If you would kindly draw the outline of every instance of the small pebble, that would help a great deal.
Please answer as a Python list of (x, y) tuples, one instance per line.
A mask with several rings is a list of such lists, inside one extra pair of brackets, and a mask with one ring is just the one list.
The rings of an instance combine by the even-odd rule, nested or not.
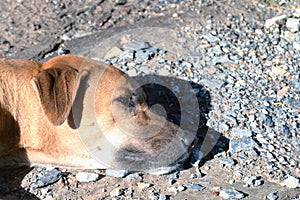
[(152, 184), (148, 183), (140, 182), (138, 183), (137, 184), (138, 188), (141, 190), (143, 190), (147, 188), (151, 187)]
[(268, 194), (266, 198), (269, 200), (277, 200), (279, 197), (276, 192), (271, 192), (273, 193)]
[(181, 192), (185, 190), (185, 187), (183, 185), (179, 185), (177, 188), (178, 191)]
[(222, 190), (219, 192), (219, 196), (225, 199), (240, 199), (244, 198), (245, 195), (242, 193), (238, 191), (234, 190)]
[(110, 193), (110, 197), (117, 197), (123, 194), (124, 193), (124, 189), (120, 188), (114, 188)]
[(201, 191), (205, 189), (206, 188), (198, 184), (191, 183), (187, 183), (186, 186), (189, 190), (196, 191)]
[(251, 138), (249, 137), (245, 137), (247, 138), (234, 139), (230, 140), (229, 145), (229, 151), (233, 153), (236, 153), (242, 151), (250, 151), (254, 148), (258, 146), (256, 142)]
[(220, 163), (226, 165), (231, 166), (235, 164), (235, 161), (231, 158), (220, 158), (219, 161)]
[(168, 197), (164, 194), (160, 194), (159, 199), (160, 200), (166, 200), (167, 198)]
[(63, 48), (59, 48), (57, 53), (59, 54), (57, 55), (61, 55), (70, 54), (70, 50)]
[(248, 130), (239, 129), (237, 128), (233, 128), (232, 131), (232, 136), (235, 137), (239, 138), (246, 137), (251, 137), (252, 135), (252, 131)]

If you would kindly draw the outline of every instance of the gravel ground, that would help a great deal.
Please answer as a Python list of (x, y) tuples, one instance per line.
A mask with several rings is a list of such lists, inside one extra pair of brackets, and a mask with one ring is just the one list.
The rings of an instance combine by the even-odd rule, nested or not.
[[(100, 170), (84, 171), (50, 168), (21, 169), (17, 172), (3, 171), (0, 177), (0, 198), (7, 199), (176, 199), (300, 199), (300, 99), (300, 5), (299, 1), (258, 1), (252, 2), (234, 1), (155, 1), (127, 2), (126, 1), (81, 2), (76, 6), (69, 1), (64, 4), (51, 2), (39, 6), (38, 10), (32, 11), (36, 4), (19, 3), (12, 6), (7, 2), (1, 2), (1, 10), (9, 9), (24, 14), (24, 7), (28, 10), (27, 19), (12, 12), (3, 12), (0, 26), (4, 33), (0, 36), (2, 56), (21, 57), (37, 60), (46, 60), (58, 54), (70, 53), (89, 57), (109, 63), (128, 73), (139, 82), (153, 81), (151, 74), (155, 74), (155, 83), (167, 83), (176, 87), (171, 87), (173, 94), (157, 86), (150, 85), (144, 88), (151, 96), (148, 103), (152, 105), (158, 102), (165, 106), (169, 119), (177, 123), (180, 121), (180, 113), (174, 97), (183, 90), (186, 83), (190, 84), (199, 104), (199, 119), (198, 136), (201, 142), (197, 151), (193, 151), (193, 158), (200, 161), (180, 172), (163, 176), (153, 176), (146, 174), (133, 174), (124, 178), (112, 171), (105, 172)], [(36, 18), (33, 14), (47, 8), (50, 13), (41, 12)], [(181, 119), (191, 123), (194, 116), (189, 116)], [(187, 113), (193, 113), (193, 107), (187, 106)]]

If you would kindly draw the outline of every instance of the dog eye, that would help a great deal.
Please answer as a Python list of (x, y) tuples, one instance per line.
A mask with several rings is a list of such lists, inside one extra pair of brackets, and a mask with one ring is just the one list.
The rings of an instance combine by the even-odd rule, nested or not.
[(136, 98), (133, 94), (132, 96), (128, 96), (120, 97), (115, 100), (116, 101), (124, 105), (129, 107), (130, 108), (134, 108), (136, 103)]

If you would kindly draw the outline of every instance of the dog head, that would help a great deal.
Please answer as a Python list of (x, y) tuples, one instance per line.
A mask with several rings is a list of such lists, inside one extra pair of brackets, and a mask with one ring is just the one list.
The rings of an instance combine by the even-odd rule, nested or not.
[(125, 170), (131, 172), (145, 172), (159, 174), (163, 174), (177, 169), (180, 165), (188, 156), (190, 152), (192, 144), (195, 139), (195, 134), (182, 130), (176, 125), (168, 121), (164, 118), (154, 113), (146, 104), (146, 95), (135, 81), (119, 70), (103, 63), (78, 57), (68, 56), (62, 56), (49, 61), (44, 64), (41, 71), (32, 79), (32, 83), (38, 94), (42, 108), (49, 122), (55, 126), (66, 126), (77, 132), (88, 151), (91, 154), (108, 169), (114, 169)]

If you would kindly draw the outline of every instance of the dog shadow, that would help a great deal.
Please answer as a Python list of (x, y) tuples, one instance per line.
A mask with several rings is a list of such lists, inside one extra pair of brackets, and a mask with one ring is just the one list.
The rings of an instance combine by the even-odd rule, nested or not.
[[(167, 120), (176, 124), (183, 129), (195, 133), (199, 143), (196, 145), (196, 149), (200, 151), (203, 156), (199, 164), (200, 167), (207, 161), (211, 159), (222, 151), (227, 151), (229, 147), (229, 140), (218, 132), (207, 126), (207, 115), (212, 110), (210, 93), (206, 90), (204, 86), (196, 83), (176, 78), (151, 74), (151, 75), (136, 76), (132, 78), (141, 86), (147, 97), (147, 103), (151, 110), (156, 113), (165, 117)], [(190, 163), (186, 162), (183, 167), (187, 169), (191, 167)]]
[(25, 176), (31, 171), (31, 168), (24, 166), (25, 167), (11, 168), (1, 168), (0, 171), (0, 199), (14, 199), (26, 200), (28, 199), (33, 200), (37, 200), (40, 198), (38, 198), (33, 194), (27, 191), (23, 188), (21, 186), (22, 181)]
[[(0, 199), (38, 199), (36, 196), (30, 193), (21, 187), (21, 183), (23, 179), (30, 170), (29, 165), (27, 157), (25, 150), (17, 147), (19, 143), (20, 137), (20, 129), (18, 123), (15, 121), (13, 116), (0, 105), (0, 123), (6, 123), (0, 126), (1, 130), (0, 131), (1, 135), (0, 139), (2, 145), (7, 144), (7, 148), (13, 149), (9, 157), (4, 155), (0, 156), (0, 165), (2, 165), (0, 169)], [(22, 168), (20, 165), (12, 164), (15, 163), (13, 158), (14, 156), (19, 158), (17, 159), (23, 163)], [(11, 163), (8, 168), (3, 166), (7, 163)]]

